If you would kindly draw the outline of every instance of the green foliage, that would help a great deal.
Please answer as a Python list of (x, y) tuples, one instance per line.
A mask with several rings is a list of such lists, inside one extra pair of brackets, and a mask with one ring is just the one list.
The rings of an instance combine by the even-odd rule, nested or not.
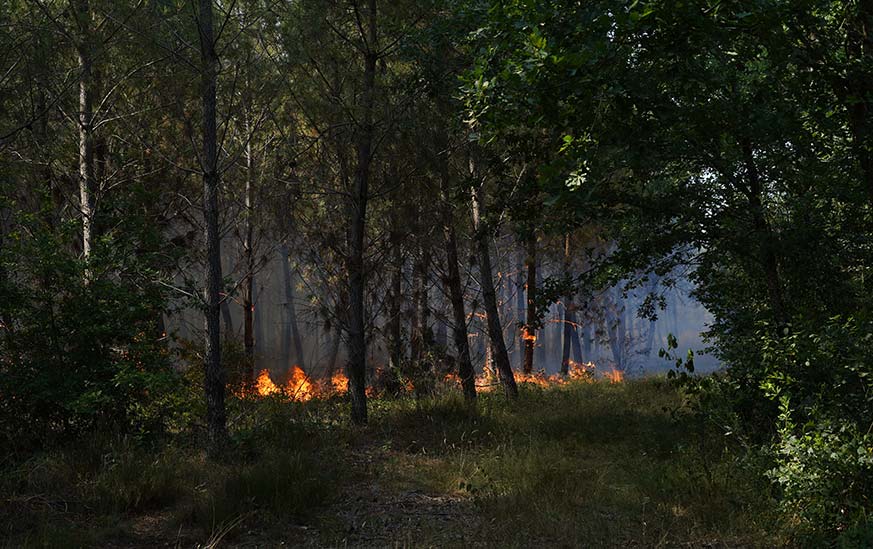
[(777, 466), (768, 473), (783, 490), (781, 506), (785, 514), (785, 519), (799, 541), (805, 545), (816, 546), (833, 539), (842, 540), (852, 546), (859, 541), (858, 536), (864, 537), (869, 544), (873, 530), (869, 519), (873, 489), (873, 434), (862, 432), (850, 421), (841, 422), (822, 420), (799, 428), (791, 419), (791, 411), (785, 398), (782, 415), (783, 425), (779, 433), (780, 437), (776, 446)]
[(158, 326), (167, 303), (154, 266), (159, 240), (139, 219), (119, 224), (118, 231), (103, 235), (88, 262), (77, 256), (67, 244), (76, 230), (70, 224), (53, 233), (35, 218), (22, 213), (22, 226), (8, 236), (0, 254), (4, 277), (0, 278), (0, 299), (4, 328), (0, 343), (0, 436), (9, 447), (47, 444), (56, 439), (98, 429), (119, 429), (125, 432), (144, 433), (161, 430), (175, 410), (175, 393), (181, 381), (170, 365), (170, 354)]
[(869, 432), (873, 421), (873, 362), (870, 351), (873, 340), (873, 323), (854, 317), (834, 317), (819, 323), (795, 323), (780, 337), (771, 337), (769, 329), (761, 332), (765, 377), (761, 386), (767, 396), (779, 404), (779, 430), (775, 445), (776, 465), (769, 473), (783, 491), (782, 505), (788, 522), (794, 525), (798, 536), (806, 543), (813, 544), (844, 535), (858, 536), (866, 529), (869, 535), (869, 517), (873, 509), (873, 435)]

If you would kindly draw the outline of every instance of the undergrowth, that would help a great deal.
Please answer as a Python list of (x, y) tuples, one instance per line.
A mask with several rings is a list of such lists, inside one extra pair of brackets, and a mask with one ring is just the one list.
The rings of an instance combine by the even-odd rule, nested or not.
[[(221, 460), (207, 459), (193, 433), (179, 433), (163, 440), (146, 442), (110, 436), (90, 438), (64, 448), (3, 462), (0, 472), (0, 537), (8, 547), (76, 547), (115, 544), (233, 545), (248, 533), (257, 532), (260, 540), (338, 544), (345, 538), (340, 519), (333, 516), (359, 484), (376, 484), (393, 493), (425, 493), (470, 504), (476, 531), (450, 532), (442, 526), (403, 534), (400, 545), (437, 546), (471, 542), (496, 546), (771, 546), (785, 544), (774, 524), (769, 486), (753, 456), (705, 432), (680, 410), (681, 398), (674, 387), (658, 379), (623, 383), (577, 383), (545, 389), (523, 385), (518, 403), (508, 403), (500, 393), (482, 394), (475, 408), (467, 405), (456, 391), (444, 390), (428, 398), (377, 399), (372, 402), (370, 426), (362, 431), (348, 427), (345, 402), (340, 398), (302, 404), (273, 399), (232, 402), (233, 446)], [(372, 464), (356, 465), (356, 454), (365, 450), (377, 456)], [(303, 523), (315, 537), (303, 539), (292, 533)]]

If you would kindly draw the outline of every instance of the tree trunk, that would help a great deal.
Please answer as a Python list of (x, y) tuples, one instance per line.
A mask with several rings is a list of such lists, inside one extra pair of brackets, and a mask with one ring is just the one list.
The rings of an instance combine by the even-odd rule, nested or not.
[(524, 369), (525, 346), (526, 339), (525, 320), (526, 309), (525, 308), (526, 303), (525, 288), (525, 262), (524, 251), (518, 250), (516, 269), (517, 274), (516, 287), (516, 314), (517, 324), (519, 328), (518, 341), (518, 347), (519, 367)]
[[(493, 279), (489, 245), (489, 230), (488, 225), (481, 216), (485, 212), (484, 195), (484, 182), (479, 182), (474, 189), (472, 195), (472, 210), (475, 238), (478, 250), (481, 282), (483, 298), (488, 328), (488, 333), (491, 343), (494, 363), (503, 384), (506, 395), (513, 399), (518, 397), (518, 391), (504, 341)], [(471, 172), (475, 171), (471, 160)]]
[(461, 283), (454, 218), (448, 195), (449, 178), (447, 160), (445, 160), (442, 167), (441, 186), (442, 218), (445, 243), (447, 265), (445, 283), (451, 303), (453, 319), (452, 331), (457, 357), (458, 374), (461, 381), (464, 398), (471, 403), (476, 401), (475, 375), (470, 354), (463, 290)]
[(93, 228), (95, 200), (94, 138), (93, 133), (94, 115), (93, 111), (95, 91), (93, 59), (94, 47), (91, 10), (88, 0), (75, 0), (72, 10), (74, 11), (79, 33), (77, 45), (79, 77), (79, 157), (78, 161), (79, 175), (80, 208), (82, 217), (82, 233), (83, 255), (86, 259), (90, 257), (93, 244)]
[[(286, 303), (285, 307), (287, 322), (285, 333), (282, 337), (287, 341), (293, 341), (293, 355), (288, 348), (288, 357), (293, 357), (292, 363), (299, 366), (305, 370), (305, 360), (303, 344), (296, 314), (296, 304), (294, 282), (290, 266), (291, 262), (291, 254), (287, 244), (283, 243), (280, 250), (283, 263), (284, 294)], [(291, 346), (286, 343), (286, 348)]]
[(395, 213), (392, 222), (393, 227), (392, 242), (393, 269), (391, 278), (390, 303), (388, 326), (390, 366), (387, 390), (398, 395), (402, 387), (400, 380), (404, 373), (404, 356), (402, 323), (403, 287), (403, 270), (404, 266), (402, 244), (402, 238), (399, 232), (399, 223)]
[(348, 263), (349, 283), (348, 360), (348, 372), (352, 422), (359, 425), (367, 423), (366, 380), (366, 344), (364, 303), (365, 279), (364, 254), (368, 188), (374, 130), (373, 117), (376, 65), (378, 60), (376, 20), (376, 0), (368, 0), (366, 18), (366, 37), (362, 36), (366, 44), (364, 55), (364, 76), (360, 123), (357, 140), (357, 162), (354, 175), (352, 198), (350, 206), (350, 246)]
[(254, 161), (251, 142), (251, 134), (247, 119), (246, 124), (248, 132), (245, 148), (246, 172), (245, 197), (244, 234), (243, 244), (245, 273), (243, 283), (244, 335), (244, 345), (246, 365), (245, 377), (247, 383), (254, 383), (254, 347), (255, 343), (254, 332), (254, 273), (255, 265), (253, 245), (253, 239), (254, 225), (253, 221), (254, 207), (253, 201), (254, 195)]
[(576, 324), (576, 320), (578, 316), (574, 310), (570, 314), (570, 321), (573, 327), (571, 341), (573, 360), (578, 363), (583, 363), (585, 359), (582, 351), (580, 339), (580, 332), (579, 328)]
[(225, 339), (227, 339), (231, 336), (235, 334), (232, 315), (226, 298), (222, 298), (220, 308), (221, 314), (224, 324)]
[(533, 230), (527, 239), (527, 256), (525, 260), (527, 268), (527, 282), (526, 289), (527, 301), (526, 322), (524, 330), (524, 361), (523, 370), (525, 374), (529, 374), (533, 372), (534, 352), (536, 344), (536, 331), (535, 327), (537, 320), (536, 302), (537, 280), (537, 240), (535, 232)]
[(752, 217), (754, 228), (760, 240), (761, 254), (761, 259), (764, 269), (766, 287), (773, 315), (780, 330), (788, 322), (776, 252), (776, 246), (771, 227), (765, 216), (762, 200), (763, 187), (757, 167), (754, 161), (752, 146), (748, 140), (742, 144), (747, 179), (749, 184), (748, 196), (750, 213)]
[[(576, 336), (576, 331), (573, 316), (573, 305), (572, 301), (573, 297), (572, 292), (568, 292), (564, 297), (563, 310), (563, 332), (561, 370), (561, 374), (566, 376), (569, 372), (570, 358), (571, 339)], [(569, 279), (570, 273), (570, 237), (567, 233), (564, 240), (563, 273), (565, 279)]]
[(205, 379), (204, 384), (207, 408), (206, 419), (210, 447), (213, 452), (220, 450), (226, 443), (225, 381), (221, 361), (220, 332), (220, 298), (222, 280), (218, 209), (218, 194), (219, 178), (217, 148), (216, 99), (217, 75), (217, 57), (214, 40), (212, 0), (199, 0), (199, 24), (201, 55), (201, 74), (203, 150), (202, 157), (204, 196), (204, 216), (206, 255), (205, 276), (205, 325), (206, 329), (205, 352)]

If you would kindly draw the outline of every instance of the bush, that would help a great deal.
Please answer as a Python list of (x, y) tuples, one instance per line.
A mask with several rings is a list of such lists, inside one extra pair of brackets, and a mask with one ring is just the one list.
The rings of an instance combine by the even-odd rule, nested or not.
[(873, 357), (869, 354), (873, 341), (873, 323), (856, 317), (833, 317), (821, 323), (797, 322), (780, 337), (773, 337), (763, 330), (760, 335), (765, 377), (762, 388), (771, 399), (779, 403), (779, 431), (774, 445), (776, 464), (769, 474), (783, 490), (782, 507), (786, 521), (803, 543), (818, 543), (846, 536), (862, 537), (870, 533), (869, 515), (873, 508), (873, 435), (870, 430), (873, 423)]
[(784, 409), (784, 426), (780, 431), (780, 438), (776, 446), (778, 464), (769, 474), (782, 487), (783, 495), (781, 505), (785, 518), (799, 540), (808, 545), (818, 545), (830, 539), (857, 537), (866, 529), (868, 537), (873, 531), (867, 516), (871, 509), (873, 493), (873, 436), (858, 431), (857, 426), (848, 421), (840, 422), (824, 421), (818, 424), (810, 423), (800, 430), (790, 421), (790, 409), (786, 398)]
[(168, 348), (161, 342), (160, 321), (166, 298), (148, 250), (153, 245), (137, 227), (102, 237), (88, 261), (81, 259), (68, 246), (77, 227), (72, 224), (57, 232), (50, 232), (35, 224), (26, 232), (11, 233), (0, 255), (0, 268), (6, 275), (0, 278), (0, 313), (5, 328), (0, 339), (0, 435), (6, 448), (40, 445), (95, 429), (144, 433), (160, 429), (172, 409), (173, 392), (181, 381), (171, 367)]

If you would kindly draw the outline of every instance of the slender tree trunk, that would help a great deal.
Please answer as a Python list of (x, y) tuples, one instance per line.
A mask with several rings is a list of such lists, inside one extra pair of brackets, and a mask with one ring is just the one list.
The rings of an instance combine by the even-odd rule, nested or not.
[(205, 325), (206, 329), (205, 352), (205, 379), (204, 383), (207, 407), (206, 420), (210, 447), (214, 452), (219, 450), (226, 444), (225, 380), (221, 362), (220, 331), (220, 297), (222, 280), (218, 209), (218, 190), (219, 182), (216, 115), (217, 59), (214, 40), (212, 0), (199, 0), (199, 24), (201, 55), (201, 75), (203, 148), (202, 159), (204, 195), (204, 215), (206, 254), (205, 277)]
[[(563, 338), (561, 368), (561, 375), (569, 375), (570, 356), (571, 340), (576, 336), (576, 330), (574, 320), (574, 307), (572, 301), (573, 297), (572, 292), (568, 292), (564, 297), (563, 310)], [(569, 279), (570, 273), (570, 237), (567, 233), (564, 240), (563, 273), (565, 279)]]
[(580, 331), (576, 323), (578, 316), (576, 312), (572, 312), (570, 317), (573, 324), (573, 331), (571, 341), (573, 360), (578, 363), (582, 363), (585, 359), (582, 350), (580, 339)]
[(224, 325), (225, 340), (234, 334), (235, 332), (232, 315), (228, 303), (227, 299), (222, 299), (220, 307), (221, 315)]
[(527, 279), (526, 290), (527, 301), (526, 322), (523, 335), (524, 341), (524, 362), (523, 369), (524, 373), (529, 374), (533, 372), (534, 354), (537, 338), (535, 326), (537, 322), (536, 297), (537, 289), (537, 240), (535, 232), (533, 230), (527, 239), (527, 256), (525, 260), (527, 268)]
[(411, 360), (414, 369), (420, 367), (420, 361), (422, 357), (422, 347), (423, 341), (421, 323), (422, 312), (421, 307), (422, 277), (420, 273), (421, 265), (421, 258), (414, 256), (412, 270), (412, 288), (413, 286), (409, 331), (410, 329), (410, 350)]
[(364, 303), (365, 279), (364, 254), (368, 187), (374, 129), (373, 118), (376, 66), (378, 59), (376, 19), (376, 0), (368, 0), (365, 22), (366, 28), (366, 50), (364, 54), (364, 70), (363, 93), (361, 101), (361, 125), (358, 131), (357, 144), (357, 163), (354, 176), (351, 209), (350, 247), (348, 264), (349, 282), (348, 357), (348, 373), (352, 423), (363, 424), (367, 423), (366, 380), (366, 344)]
[(243, 284), (244, 336), (244, 345), (246, 364), (246, 380), (249, 384), (254, 382), (254, 348), (255, 344), (254, 329), (254, 276), (255, 264), (253, 242), (254, 224), (253, 220), (254, 210), (254, 160), (251, 141), (251, 130), (247, 119), (246, 124), (248, 136), (245, 147), (246, 172), (245, 195), (244, 235), (243, 241), (245, 272)]
[(91, 10), (88, 0), (75, 0), (72, 8), (75, 14), (79, 33), (77, 46), (79, 77), (79, 161), (79, 183), (80, 207), (82, 218), (82, 232), (83, 256), (87, 259), (91, 254), (93, 243), (93, 228), (95, 200), (94, 138), (93, 133), (94, 115), (93, 111), (95, 91), (93, 59), (94, 45)]
[(445, 283), (450, 298), (453, 318), (452, 332), (457, 356), (457, 366), (464, 396), (467, 402), (475, 402), (476, 398), (475, 375), (470, 354), (464, 298), (460, 275), (457, 244), (453, 213), (448, 197), (448, 189), (449, 181), (447, 161), (444, 161), (441, 182), (442, 220), (445, 243), (447, 265)]
[(494, 363), (503, 384), (506, 395), (510, 398), (517, 398), (518, 391), (514, 376), (505, 346), (492, 274), (492, 268), (489, 247), (489, 232), (487, 224), (481, 217), (485, 210), (484, 197), (484, 182), (479, 182), (474, 189), (472, 195), (472, 209), (475, 238), (478, 250), (481, 282), (489, 336), (493, 353)]
[(388, 383), (390, 392), (399, 393), (401, 389), (400, 379), (404, 373), (404, 356), (402, 323), (403, 287), (403, 252), (401, 243), (402, 239), (399, 233), (399, 222), (395, 215), (392, 221), (394, 231), (392, 238), (392, 244), (393, 268), (391, 281), (390, 306), (388, 323), (390, 359), (391, 368)]
[(593, 336), (592, 331), (588, 322), (586, 322), (582, 325), (584, 326), (582, 331), (583, 343), (582, 341), (583, 346), (582, 355), (585, 360), (592, 361), (592, 338)]
[[(296, 304), (294, 282), (290, 266), (292, 261), (290, 249), (284, 242), (280, 250), (283, 265), (284, 295), (286, 304), (285, 307), (287, 324), (283, 338), (286, 342), (285, 346), (287, 350), (288, 357), (293, 357), (292, 363), (299, 366), (305, 370), (305, 358), (301, 335), (296, 314)], [(293, 341), (293, 354), (290, 350), (291, 345), (287, 344)]]
[(430, 346), (429, 330), (430, 314), (428, 295), (428, 285), (427, 274), (429, 269), (430, 253), (428, 246), (420, 241), (419, 246), (419, 254), (413, 269), (413, 276), (415, 287), (413, 295), (412, 336), (412, 353), (417, 369), (426, 368), (425, 358)]
[(525, 268), (525, 260), (524, 251), (518, 249), (516, 268), (517, 275), (516, 286), (516, 311), (517, 325), (519, 326), (518, 343), (518, 347), (519, 367), (524, 369), (525, 346), (526, 341), (525, 336), (527, 332), (524, 327), (526, 321), (525, 317), (526, 313), (525, 279), (526, 275)]

